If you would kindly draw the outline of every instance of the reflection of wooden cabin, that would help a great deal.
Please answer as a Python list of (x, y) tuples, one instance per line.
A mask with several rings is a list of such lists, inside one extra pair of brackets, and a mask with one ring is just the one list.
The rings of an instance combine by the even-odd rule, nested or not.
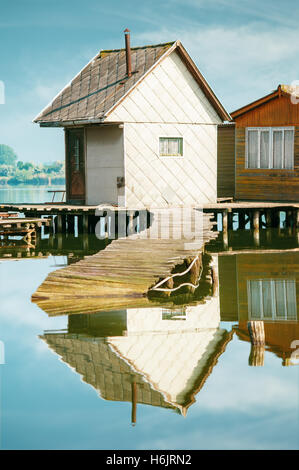
[(128, 31), (126, 34), (126, 49), (100, 51), (34, 120), (42, 126), (65, 128), (66, 158), (67, 202), (92, 205), (100, 203), (119, 204), (129, 207), (163, 207), (181, 205), (191, 206), (216, 201), (217, 125), (230, 118), (197, 68), (179, 41), (156, 45), (130, 48)]
[[(174, 312), (160, 308), (144, 309), (131, 309), (124, 312), (110, 313), (105, 322), (101, 314), (96, 317), (92, 315), (74, 315), (69, 317), (69, 332), (65, 334), (46, 334), (41, 337), (62, 359), (83, 376), (83, 380), (95, 387), (105, 400), (133, 401), (133, 415), (136, 416), (136, 404), (141, 403), (175, 409), (185, 415), (189, 406), (195, 401), (195, 395), (199, 392), (231, 337), (227, 331), (219, 328), (219, 302), (217, 297), (213, 297), (204, 304)], [(111, 332), (113, 336), (100, 337), (102, 328), (104, 333)]]
[[(265, 96), (231, 113), (236, 128), (227, 126), (219, 130), (218, 157), (218, 179), (222, 178), (221, 170), (224, 176), (222, 184), (219, 190), (218, 196), (233, 196), (240, 200), (279, 201), (299, 201), (299, 109), (298, 105), (299, 89), (285, 85), (279, 85), (277, 89)], [(233, 176), (235, 183), (235, 188), (229, 185), (229, 180)]]
[(262, 320), (266, 322), (294, 322), (298, 321), (297, 310), (299, 303), (299, 252), (287, 251), (279, 253), (262, 253), (229, 255), (219, 256), (218, 260), (219, 274), (221, 320), (232, 321)]
[[(264, 323), (265, 339), (265, 344), (266, 350), (274, 353), (278, 357), (282, 359), (282, 364), (285, 366), (290, 365), (294, 362), (291, 356), (295, 353), (295, 349), (299, 346), (294, 344), (299, 338), (299, 322), (283, 322), (279, 321), (274, 323), (266, 322)], [(247, 322), (240, 321), (238, 327), (234, 329), (240, 340), (250, 342), (250, 338), (248, 330)]]

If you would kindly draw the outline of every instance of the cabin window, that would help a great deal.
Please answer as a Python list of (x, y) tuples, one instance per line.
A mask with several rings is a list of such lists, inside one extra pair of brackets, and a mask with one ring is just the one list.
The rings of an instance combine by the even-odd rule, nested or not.
[(261, 280), (247, 280), (248, 302), (248, 307), (249, 319), (254, 320), (297, 320), (296, 295), (296, 284), (295, 280), (275, 279), (263, 279)]
[(178, 157), (182, 157), (183, 155), (183, 138), (181, 137), (160, 137), (159, 140), (159, 155), (163, 157), (166, 156)]
[(181, 308), (183, 309), (168, 310), (170, 309), (162, 309), (162, 320), (186, 320), (187, 316), (186, 315), (186, 308)]
[(246, 139), (246, 168), (253, 169), (293, 169), (294, 163), (294, 128), (288, 128), (247, 128)]

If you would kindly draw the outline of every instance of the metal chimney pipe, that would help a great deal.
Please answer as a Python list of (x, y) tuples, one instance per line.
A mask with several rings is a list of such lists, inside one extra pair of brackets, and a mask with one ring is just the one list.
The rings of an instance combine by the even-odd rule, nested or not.
[(131, 77), (132, 73), (131, 58), (130, 38), (130, 31), (128, 28), (124, 30), (125, 35), (125, 39), (126, 53), (126, 57), (127, 75), (129, 77)]

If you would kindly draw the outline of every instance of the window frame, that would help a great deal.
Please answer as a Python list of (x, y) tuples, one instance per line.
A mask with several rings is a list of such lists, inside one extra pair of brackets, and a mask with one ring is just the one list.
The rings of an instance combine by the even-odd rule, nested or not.
[[(184, 140), (183, 136), (170, 136), (160, 135), (158, 139), (158, 154), (159, 158), (171, 158), (180, 159), (184, 158)], [(160, 152), (160, 143), (161, 139), (177, 139), (181, 140), (181, 145), (182, 153), (181, 155), (173, 154), (162, 155)]]
[[(246, 127), (245, 146), (245, 168), (249, 170), (267, 170), (290, 171), (294, 171), (294, 153), (295, 147), (294, 143), (295, 137), (295, 126), (284, 126), (282, 127)], [(285, 131), (293, 131), (292, 154), (292, 167), (287, 169), (284, 165), (282, 168), (276, 168), (273, 166), (274, 162), (274, 157), (273, 152), (274, 148), (273, 141), (273, 136), (275, 131), (282, 131), (283, 135), (282, 141), (283, 155), (283, 162), (285, 166)], [(249, 150), (248, 139), (250, 131), (258, 131), (258, 157), (257, 155), (258, 166), (253, 168), (249, 167)], [(269, 165), (266, 169), (260, 166), (261, 158), (261, 133), (269, 130)]]
[[(247, 295), (248, 315), (248, 319), (251, 321), (263, 320), (268, 321), (278, 321), (297, 322), (298, 318), (297, 305), (296, 300), (297, 298), (296, 279), (290, 278), (291, 279), (279, 278), (265, 278), (261, 279), (247, 279)], [(251, 288), (252, 282), (259, 282), (259, 300), (261, 316), (253, 315), (253, 309), (251, 299), (251, 295), (252, 291)], [(271, 317), (264, 314), (263, 295), (263, 284), (265, 281), (270, 284), (271, 296)], [(283, 297), (285, 308), (285, 312), (284, 317), (277, 314), (277, 301), (276, 286), (278, 282), (283, 283), (284, 296)], [(295, 316), (292, 317), (291, 313), (288, 309), (287, 300), (287, 287), (286, 283), (291, 283), (294, 288), (294, 296)]]

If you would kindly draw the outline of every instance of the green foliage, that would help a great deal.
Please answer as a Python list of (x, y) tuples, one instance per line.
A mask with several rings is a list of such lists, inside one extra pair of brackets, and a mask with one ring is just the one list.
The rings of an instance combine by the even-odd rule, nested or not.
[(13, 174), (16, 168), (10, 165), (6, 165), (2, 164), (0, 166), (0, 177), (5, 177), (9, 176)]
[(17, 161), (17, 156), (11, 148), (1, 143), (0, 148), (0, 185), (38, 185), (65, 184), (65, 175), (64, 162), (56, 161), (44, 164), (40, 163)]
[(12, 148), (7, 145), (3, 144), (0, 144), (0, 165), (10, 165), (14, 166), (16, 163), (18, 157), (17, 156)]

